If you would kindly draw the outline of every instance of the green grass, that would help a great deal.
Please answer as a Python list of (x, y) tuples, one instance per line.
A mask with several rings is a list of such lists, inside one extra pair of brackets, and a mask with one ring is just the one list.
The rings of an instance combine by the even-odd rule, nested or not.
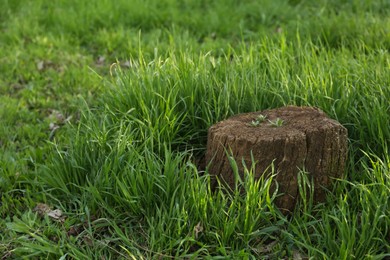
[[(201, 1), (135, 1), (46, 1), (14, 1), (0, 0), (0, 256), (5, 259), (145, 259), (195, 258), (272, 259), (307, 257), (314, 259), (385, 259), (390, 257), (390, 127), (390, 14), (390, 4), (386, 0), (316, 1), (235, 1), (231, 0)], [(317, 106), (348, 129), (349, 155), (345, 178), (336, 181), (324, 204), (313, 205), (311, 200), (312, 182), (303, 171), (299, 174), (301, 202), (292, 216), (284, 217), (272, 203), (276, 195), (269, 191), (272, 179), (253, 180), (251, 173), (256, 165), (248, 165), (244, 179), (236, 179), (237, 191), (228, 191), (223, 188), (212, 191), (208, 171), (198, 171), (196, 163), (204, 156), (208, 127), (234, 114), (292, 105)], [(65, 219), (58, 221), (33, 211), (39, 202), (64, 211)], [(230, 160), (233, 168), (241, 161)]]

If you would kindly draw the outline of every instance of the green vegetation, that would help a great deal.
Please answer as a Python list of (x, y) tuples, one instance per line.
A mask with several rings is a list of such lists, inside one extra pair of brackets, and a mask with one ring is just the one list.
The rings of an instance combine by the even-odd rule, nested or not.
[[(268, 259), (310, 257), (314, 259), (382, 259), (390, 256), (390, 102), (390, 2), (386, 0), (274, 0), (254, 1), (219, 0), (211, 1), (189, 0), (121, 0), (111, 1), (57, 0), (0, 0), (0, 258), (5, 259), (139, 259), (201, 258)], [(243, 192), (227, 192), (222, 188), (212, 192), (208, 173), (197, 169), (196, 162), (204, 155), (208, 126), (235, 114), (294, 104), (318, 107), (347, 127), (350, 139), (348, 166), (344, 180), (337, 180), (325, 203), (313, 207), (310, 197), (312, 185), (306, 174), (300, 174), (300, 205), (292, 216), (284, 217), (272, 204), (275, 194), (270, 192), (270, 179), (253, 180), (250, 174), (254, 166), (248, 166), (245, 179), (236, 179)], [(59, 216), (38, 212), (39, 202), (63, 211)]]
[(261, 115), (259, 115), (254, 119), (252, 120), (250, 124), (247, 125), (251, 126), (255, 126), (254, 127), (258, 126), (263, 122), (265, 121), (266, 117), (266, 116), (259, 114)]
[(277, 127), (279, 127), (283, 125), (284, 121), (282, 119), (278, 118), (276, 118), (275, 121), (273, 121), (269, 120), (269, 122), (272, 126)]

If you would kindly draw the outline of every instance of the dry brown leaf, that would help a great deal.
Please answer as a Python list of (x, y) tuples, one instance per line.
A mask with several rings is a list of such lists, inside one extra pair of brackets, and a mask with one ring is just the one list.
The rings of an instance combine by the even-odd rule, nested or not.
[(46, 215), (50, 217), (52, 219), (62, 222), (64, 221), (66, 217), (65, 217), (60, 209), (58, 209), (52, 210), (50, 206), (46, 204), (42, 203), (38, 203), (36, 207), (33, 210), (33, 212), (37, 212), (40, 217), (44, 217)]
[(293, 260), (304, 260), (309, 259), (309, 257), (302, 255), (299, 251), (295, 250), (293, 250)]
[(203, 231), (203, 225), (202, 227), (201, 222), (198, 222), (196, 226), (194, 227), (194, 231), (195, 239), (197, 239), (200, 232), (201, 234)]
[(40, 61), (36, 62), (36, 67), (39, 72), (42, 72), (46, 70), (51, 69), (56, 70), (58, 72), (62, 72), (64, 71), (64, 67), (51, 61), (52, 60), (38, 60)]
[(84, 236), (82, 237), (84, 238), (82, 238), (85, 244), (89, 246), (93, 246), (94, 243), (93, 238), (92, 238), (88, 235)]
[(268, 253), (272, 252), (273, 247), (275, 246), (277, 242), (275, 241), (272, 242), (266, 245), (264, 245), (258, 248), (257, 251), (259, 253)]
[(283, 33), (283, 31), (282, 27), (276, 27), (275, 32), (279, 34)]
[(104, 65), (105, 61), (106, 60), (104, 56), (100, 55), (102, 56), (98, 56), (95, 62), (96, 66), (100, 67)]
[(47, 212), (47, 215), (52, 218), (58, 220), (62, 218), (62, 211), (59, 209), (55, 209), (57, 210), (54, 210)]
[(49, 129), (52, 131), (54, 131), (58, 129), (59, 127), (60, 126), (54, 123), (52, 121), (49, 125)]
[(36, 207), (33, 210), (33, 212), (37, 212), (39, 216), (43, 217), (48, 212), (51, 210), (50, 206), (49, 206), (46, 204), (42, 203), (38, 203)]
[(121, 67), (126, 68), (131, 68), (132, 67), (132, 63), (128, 60), (129, 61), (121, 62), (120, 66), (121, 64)]
[(43, 61), (38, 61), (36, 64), (36, 66), (38, 70), (39, 71), (40, 71), (44, 70), (45, 66), (45, 62)]
[(53, 109), (48, 110), (50, 111), (49, 118), (56, 121), (56, 122), (61, 123), (65, 121), (65, 117), (60, 111)]

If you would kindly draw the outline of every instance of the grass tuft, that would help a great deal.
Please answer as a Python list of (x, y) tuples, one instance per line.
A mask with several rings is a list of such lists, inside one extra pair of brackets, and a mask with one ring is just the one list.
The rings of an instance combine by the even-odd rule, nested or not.
[[(389, 181), (390, 101), (390, 65), (389, 2), (384, 0), (370, 1), (283, 1), (212, 1), (106, 1), (2, 1), (0, 12), (0, 236), (0, 258), (114, 259), (197, 258), (280, 259), (284, 258), (363, 259), (385, 259), (390, 257)], [(274, 108), (286, 105), (317, 106), (347, 128), (349, 139), (349, 157), (345, 177), (336, 181), (323, 204), (313, 205), (312, 194), (316, 188), (303, 170), (299, 173), (299, 203), (293, 215), (284, 217), (273, 204), (276, 194), (270, 192), (271, 178), (253, 179), (254, 164), (246, 167), (243, 179), (236, 171), (236, 190), (221, 186), (213, 190), (209, 172), (198, 166), (204, 157), (208, 127), (235, 114)], [(62, 218), (41, 214), (34, 209), (38, 204), (62, 211)], [(240, 159), (231, 157), (231, 166), (236, 170)], [(251, 124), (258, 124), (267, 119), (258, 117)], [(271, 123), (279, 127), (284, 123), (280, 120)]]

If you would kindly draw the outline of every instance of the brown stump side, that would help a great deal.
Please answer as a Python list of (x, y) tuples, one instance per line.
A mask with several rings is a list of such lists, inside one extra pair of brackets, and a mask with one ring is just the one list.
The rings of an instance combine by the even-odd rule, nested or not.
[[(347, 155), (347, 130), (338, 122), (327, 117), (325, 113), (316, 108), (308, 107), (287, 106), (278, 109), (242, 114), (237, 115), (213, 125), (208, 132), (206, 159), (209, 173), (216, 176), (234, 189), (234, 175), (225, 151), (231, 151), (239, 167), (239, 173), (243, 174), (242, 158), (248, 167), (252, 164), (251, 151), (256, 163), (255, 179), (259, 179), (273, 162), (277, 174), (275, 178), (279, 185), (279, 192), (284, 194), (276, 199), (276, 204), (284, 213), (294, 209), (298, 192), (298, 186), (297, 175), (300, 169), (305, 169), (314, 180), (314, 202), (322, 202), (325, 198), (325, 191), (321, 186), (329, 189), (333, 178), (341, 178), (344, 172)], [(251, 124), (252, 120), (256, 120), (259, 115), (266, 116), (266, 120), (255, 126)], [(274, 122), (278, 117), (284, 121), (281, 126), (273, 126), (269, 120)]]

